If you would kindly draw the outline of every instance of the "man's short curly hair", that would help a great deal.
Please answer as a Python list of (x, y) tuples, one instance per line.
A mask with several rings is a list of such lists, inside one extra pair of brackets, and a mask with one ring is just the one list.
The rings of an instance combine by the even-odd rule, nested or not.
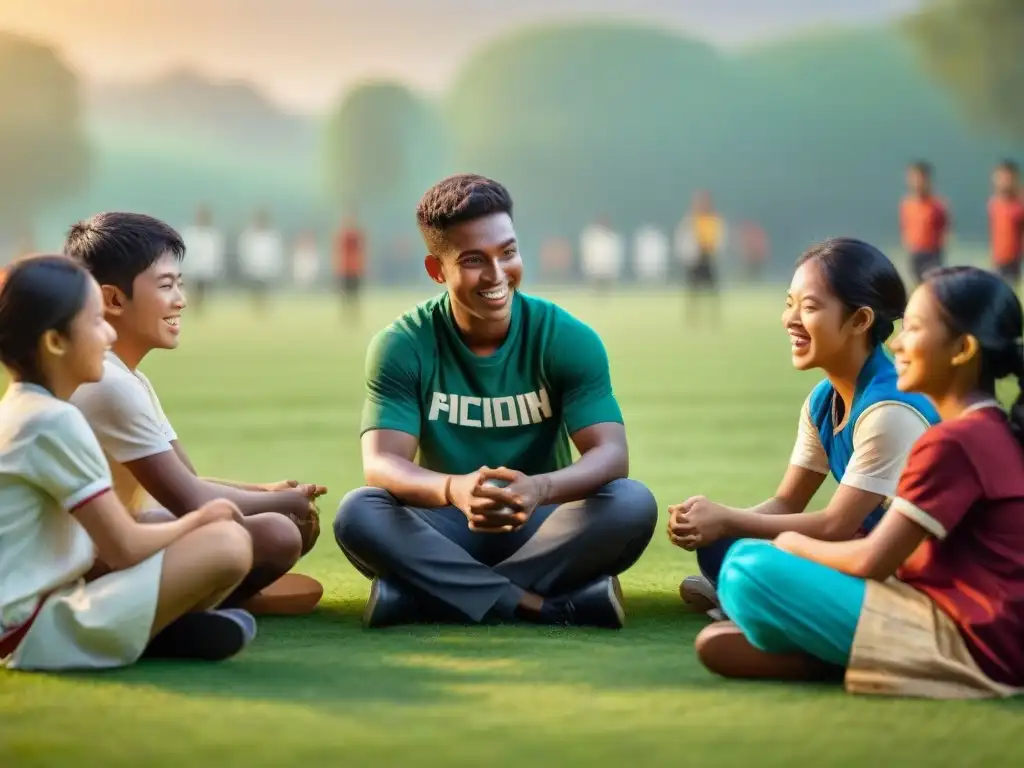
[(424, 194), (417, 206), (416, 212), (418, 225), (426, 243), (432, 252), (439, 249), (443, 242), (445, 231), (453, 226), (494, 214), (507, 214), (511, 219), (513, 210), (513, 202), (507, 189), (499, 183), (483, 176), (474, 174), (456, 174), (439, 181)]

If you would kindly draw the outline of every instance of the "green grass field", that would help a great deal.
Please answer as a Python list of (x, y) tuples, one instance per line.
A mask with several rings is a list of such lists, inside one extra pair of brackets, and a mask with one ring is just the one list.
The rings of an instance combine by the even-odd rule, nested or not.
[[(231, 299), (202, 317), (188, 316), (181, 350), (154, 355), (144, 366), (201, 473), (263, 482), (290, 477), (328, 484), (323, 536), (299, 568), (322, 579), (327, 590), (320, 610), (309, 618), (263, 620), (257, 640), (240, 658), (218, 665), (150, 663), (111, 673), (65, 676), (0, 673), (0, 766), (137, 765), (299, 766), (773, 765), (1019, 765), (1024, 754), (1024, 707), (1016, 703), (944, 703), (852, 698), (837, 688), (724, 682), (705, 672), (695, 660), (691, 642), (705, 621), (682, 612), (676, 590), (680, 578), (694, 570), (693, 556), (671, 547), (661, 528), (640, 563), (623, 578), (630, 616), (624, 632), (503, 627), (430, 627), (364, 632), (359, 621), (369, 584), (340, 555), (330, 531), (333, 509), (345, 490), (361, 484), (357, 432), (361, 404), (363, 351), (370, 334), (420, 297), (411, 293), (370, 300), (361, 331), (344, 327), (335, 306), (326, 300), (281, 299), (270, 316), (257, 317)], [(603, 301), (574, 294), (559, 298), (566, 307), (593, 325), (607, 341), (615, 386), (629, 425), (632, 475), (652, 487), (662, 508), (698, 492), (734, 504), (753, 503), (771, 493), (787, 461), (802, 400), (817, 378), (790, 369), (787, 340), (778, 323), (782, 291), (729, 295), (726, 326), (716, 332), (685, 332), (678, 298), (666, 295), (622, 295)]]

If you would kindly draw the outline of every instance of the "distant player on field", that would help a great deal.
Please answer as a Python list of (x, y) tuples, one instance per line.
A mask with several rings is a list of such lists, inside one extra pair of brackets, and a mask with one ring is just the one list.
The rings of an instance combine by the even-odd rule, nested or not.
[[(820, 369), (826, 374), (803, 403), (796, 440), (785, 475), (773, 498), (749, 509), (733, 508), (698, 495), (670, 508), (669, 538), (681, 548), (696, 549), (701, 576), (686, 577), (680, 587), (683, 600), (697, 611), (717, 611), (716, 584), (723, 557), (738, 538), (772, 539), (784, 531), (798, 531), (820, 539), (843, 540), (871, 529), (881, 517), (914, 442), (939, 416), (925, 396), (900, 392), (896, 386), (897, 373), (884, 347), (906, 305), (906, 291), (898, 272), (885, 255), (871, 245), (852, 239), (833, 239), (811, 248), (800, 258), (787, 297), (783, 323), (791, 339), (792, 365), (800, 371)], [(809, 514), (803, 513), (829, 473), (840, 485), (823, 511)]]
[(585, 278), (596, 291), (602, 294), (607, 294), (616, 287), (625, 261), (625, 244), (621, 235), (613, 229), (608, 217), (601, 217), (586, 227), (581, 234), (580, 245), (581, 264)]
[(242, 272), (248, 284), (254, 303), (254, 307), (259, 311), (265, 311), (268, 307), (268, 295), (278, 287), (283, 276), (285, 263), (284, 246), (281, 234), (272, 225), (268, 211), (258, 210), (251, 223), (240, 235), (238, 243), (238, 256)]
[(768, 235), (764, 228), (755, 221), (748, 220), (741, 223), (740, 232), (741, 250), (747, 279), (753, 283), (762, 282), (763, 272), (770, 255), (770, 243)]
[(345, 314), (350, 322), (358, 319), (360, 294), (362, 290), (366, 266), (366, 235), (354, 218), (349, 217), (345, 219), (335, 238), (334, 261), (337, 287)]
[(207, 479), (198, 476), (164, 411), (152, 384), (138, 367), (151, 350), (177, 348), (185, 303), (179, 266), (185, 251), (178, 233), (159, 220), (133, 213), (102, 213), (72, 226), (65, 244), (65, 253), (89, 269), (103, 289), (106, 316), (118, 336), (106, 357), (102, 381), (78, 388), (71, 400), (84, 414), (112, 464), (115, 492), (133, 515), (144, 520), (171, 520), (215, 498), (224, 497), (235, 503), (245, 516), (244, 525), (253, 538), (254, 564), (251, 573), (227, 601), (229, 605), (242, 605), (258, 613), (290, 613), (311, 610), (320, 597), (320, 586), (307, 577), (287, 573), (312, 546), (319, 530), (312, 500), (324, 492), (322, 487), (284, 482), (262, 485)]
[(670, 244), (667, 236), (658, 228), (650, 224), (642, 226), (635, 234), (633, 247), (634, 265), (634, 273), (638, 280), (644, 283), (654, 283), (663, 285), (668, 275)]
[(900, 224), (904, 248), (910, 257), (911, 269), (917, 283), (922, 282), (927, 272), (943, 265), (945, 245), (950, 223), (947, 205), (933, 193), (933, 168), (928, 162), (916, 161), (907, 169), (907, 184), (910, 192), (903, 199), (900, 209)]
[(204, 306), (207, 291), (225, 278), (225, 244), (223, 232), (213, 224), (212, 217), (208, 208), (202, 205), (197, 212), (195, 222), (183, 231), (183, 239), (190, 257), (186, 276), (193, 288), (193, 302), (197, 310)]
[(700, 319), (700, 305), (705, 298), (712, 306), (713, 322), (718, 322), (720, 312), (718, 286), (718, 263), (725, 239), (725, 224), (715, 209), (710, 194), (702, 190), (695, 194), (691, 210), (680, 225), (676, 235), (677, 249), (683, 257), (687, 295), (686, 313), (688, 322), (694, 326)]
[[(334, 526), (336, 540), (355, 566), (374, 581), (363, 622), (372, 627), (421, 621), (469, 622), (523, 620), (536, 623), (622, 627), (624, 614), (616, 576), (633, 565), (647, 546), (657, 520), (657, 505), (649, 490), (629, 476), (628, 450), (622, 415), (613, 393), (605, 348), (595, 331), (552, 303), (519, 292), (523, 266), (512, 218), (512, 201), (504, 186), (475, 174), (444, 178), (422, 197), (416, 214), (429, 254), (424, 262), (429, 276), (447, 291), (409, 311), (372, 339), (366, 360), (367, 392), (362, 424), (363, 467), (368, 487), (352, 491), (342, 501)], [(570, 440), (581, 455), (573, 464)]]
[(989, 209), (992, 256), (995, 270), (1015, 289), (1020, 285), (1022, 258), (1024, 256), (1024, 200), (1021, 196), (1019, 181), (1019, 168), (1016, 162), (1008, 160), (999, 164), (993, 174), (994, 193), (989, 202)]
[[(142, 526), (127, 512), (114, 492), (110, 468), (85, 418), (66, 400), (77, 387), (102, 377), (105, 351), (116, 335), (104, 318), (102, 290), (87, 272), (66, 257), (45, 255), (18, 261), (0, 276), (0, 360), (11, 381), (0, 402), (0, 666), (28, 670), (100, 669), (131, 665), (142, 655), (221, 659), (238, 653), (255, 635), (255, 620), (243, 611), (212, 610), (242, 581), (252, 565), (252, 540), (237, 522), (238, 509), (228, 501), (213, 499), (170, 522)], [(109, 564), (112, 572), (85, 583), (97, 555)]]

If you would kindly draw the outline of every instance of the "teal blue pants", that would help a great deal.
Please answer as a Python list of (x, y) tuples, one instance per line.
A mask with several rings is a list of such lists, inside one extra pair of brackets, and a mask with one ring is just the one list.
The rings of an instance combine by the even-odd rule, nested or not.
[(866, 591), (865, 581), (780, 550), (768, 541), (745, 539), (732, 544), (724, 559), (718, 579), (718, 596), (724, 612), (741, 630), (749, 642), (762, 651), (773, 653), (803, 652), (835, 665), (847, 666)]

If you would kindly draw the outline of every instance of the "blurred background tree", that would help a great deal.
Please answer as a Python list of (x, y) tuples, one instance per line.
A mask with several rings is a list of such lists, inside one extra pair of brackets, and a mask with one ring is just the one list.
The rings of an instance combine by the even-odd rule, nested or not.
[(923, 9), (906, 20), (905, 27), (929, 71), (954, 94), (967, 116), (1014, 139), (1024, 139), (1024, 101), (1020, 89), (1024, 76), (1024, 3), (1020, 0), (932, 0)]
[(87, 140), (83, 129), (77, 77), (52, 48), (15, 35), (0, 33), (0, 145), (0, 195), (5, 203), (0, 208), (0, 236), (21, 238), (30, 230), (32, 218), (45, 206), (71, 196), (84, 188), (89, 178), (90, 154)]

